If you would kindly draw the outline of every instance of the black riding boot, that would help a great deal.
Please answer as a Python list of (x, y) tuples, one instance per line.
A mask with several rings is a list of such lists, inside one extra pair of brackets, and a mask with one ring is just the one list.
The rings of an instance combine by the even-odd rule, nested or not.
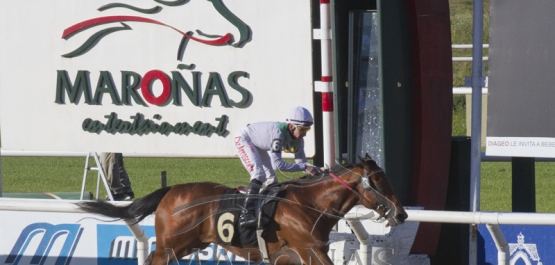
[(256, 198), (259, 193), (260, 188), (262, 184), (259, 180), (253, 179), (249, 184), (247, 190), (246, 197), (244, 203), (243, 210), (240, 217), (239, 222), (240, 227), (244, 228), (245, 227), (256, 226), (257, 222), (255, 215), (255, 210), (256, 206), (257, 198)]

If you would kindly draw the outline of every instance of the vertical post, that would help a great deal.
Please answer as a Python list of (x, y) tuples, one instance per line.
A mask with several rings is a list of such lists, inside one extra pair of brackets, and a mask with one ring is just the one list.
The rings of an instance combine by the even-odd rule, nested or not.
[(322, 116), (324, 164), (331, 166), (335, 164), (335, 154), (334, 131), (333, 86), (332, 69), (331, 56), (332, 58), (331, 43), (331, 25), (330, 0), (320, 0), (320, 30), (314, 29), (314, 39), (320, 39), (321, 45), (321, 62), (322, 74), (321, 81), (315, 82), (315, 90), (322, 93)]
[(162, 171), (161, 174), (161, 184), (162, 188), (167, 187), (167, 182), (166, 171)]
[(140, 225), (134, 220), (125, 219), (125, 221), (129, 229), (133, 235), (137, 242), (137, 246), (136, 247), (138, 263), (136, 264), (144, 264), (145, 261), (148, 256), (148, 252), (149, 248), (148, 243), (148, 238), (146, 234)]
[(536, 212), (535, 185), (535, 158), (523, 157), (512, 157), (512, 212)]
[(3, 197), (2, 193), (3, 189), (2, 182), (3, 182), (2, 165), (1, 156), (2, 158), (1, 149), (1, 145), (0, 147), (0, 197)]
[[(472, 92), (471, 135), (471, 177), (470, 202), (471, 211), (475, 212), (480, 210), (480, 177), (481, 155), (481, 125), (482, 103), (482, 82), (483, 32), (483, 0), (475, 0), (473, 3), (473, 28), (472, 69)], [(477, 225), (473, 223), (470, 227), (470, 233), (469, 260), (469, 264), (473, 265), (477, 264)]]

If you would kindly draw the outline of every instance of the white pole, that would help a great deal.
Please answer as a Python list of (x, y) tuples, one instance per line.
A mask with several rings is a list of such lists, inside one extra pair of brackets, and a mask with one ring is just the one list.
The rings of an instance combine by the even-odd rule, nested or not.
[(360, 243), (359, 252), (360, 250), (359, 256), (361, 260), (362, 265), (370, 265), (372, 258), (372, 244), (370, 236), (362, 224), (359, 219), (346, 219), (353, 232), (356, 236)]
[(507, 241), (503, 233), (498, 225), (490, 224), (486, 224), (488, 230), (489, 230), (490, 234), (492, 237), (498, 250), (498, 265), (507, 265), (509, 264), (510, 256), (510, 249)]
[(334, 123), (334, 104), (333, 85), (331, 55), (331, 29), (330, 0), (320, 0), (320, 30), (314, 29), (314, 39), (320, 39), (321, 47), (321, 68), (322, 74), (321, 81), (315, 82), (315, 90), (322, 93), (322, 118), (323, 140), (323, 151), (324, 163), (332, 167), (335, 163)]
[(137, 251), (138, 265), (143, 265), (148, 255), (148, 238), (145, 233), (141, 226), (137, 223), (136, 224), (136, 220), (125, 220), (126, 223), (137, 241)]

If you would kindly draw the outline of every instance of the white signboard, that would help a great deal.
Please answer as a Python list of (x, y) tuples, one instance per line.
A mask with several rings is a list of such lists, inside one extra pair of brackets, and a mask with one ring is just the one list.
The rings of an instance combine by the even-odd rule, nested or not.
[(529, 137), (487, 137), (486, 144), (487, 155), (500, 156), (536, 157), (543, 157), (547, 158), (551, 157), (555, 157), (555, 138)]
[[(239, 128), (255, 121), (284, 121), (288, 109), (300, 105), (312, 110), (312, 67), (310, 1), (285, 0), (281, 1), (253, 0), (228, 1), (220, 0), (197, 1), (175, 0), (127, 0), (115, 2), (106, 0), (33, 0), (6, 2), (0, 10), (0, 111), (2, 149), (10, 150), (88, 152), (95, 151), (221, 157), (234, 155), (232, 137)], [(312, 130), (306, 138), (306, 152), (309, 157), (314, 154), (314, 138)]]

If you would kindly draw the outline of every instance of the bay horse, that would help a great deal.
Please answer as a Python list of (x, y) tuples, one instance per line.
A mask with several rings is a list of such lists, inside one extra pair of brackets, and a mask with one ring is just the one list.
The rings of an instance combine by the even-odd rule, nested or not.
[[(274, 217), (266, 227), (265, 241), (271, 264), (333, 264), (328, 255), (330, 232), (340, 219), (353, 207), (358, 204), (374, 210), (392, 226), (402, 224), (408, 216), (397, 198), (383, 170), (366, 154), (365, 158), (359, 157), (361, 163), (354, 165), (337, 165), (316, 178), (281, 183), (283, 197), (277, 203)], [(114, 218), (140, 221), (155, 211), (156, 248), (148, 257), (144, 264), (151, 265), (168, 264), (196, 251), (208, 247), (210, 243), (218, 244), (217, 239), (218, 233), (216, 215), (222, 194), (231, 188), (212, 182), (196, 182), (183, 184), (162, 188), (125, 206), (117, 206), (105, 201), (89, 201), (76, 203), (83, 211)], [(236, 246), (221, 244), (223, 248), (246, 259), (259, 263), (263, 261), (263, 257), (257, 246)]]

